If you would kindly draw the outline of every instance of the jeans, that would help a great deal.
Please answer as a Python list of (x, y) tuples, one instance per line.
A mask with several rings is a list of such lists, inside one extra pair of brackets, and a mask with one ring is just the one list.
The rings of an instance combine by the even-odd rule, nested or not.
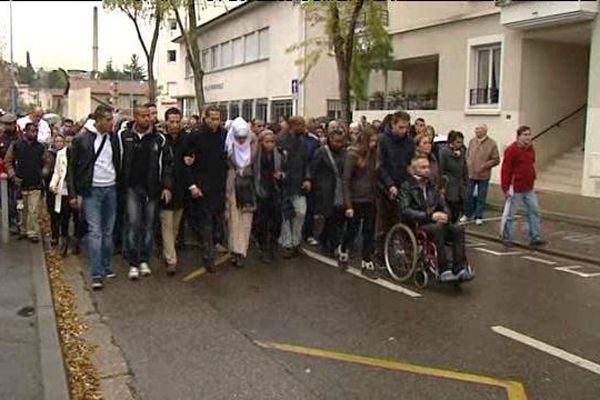
[[(489, 184), (489, 180), (480, 180), (468, 179), (466, 196), (465, 213), (467, 217), (477, 219), (483, 219), (483, 215), (485, 211), (488, 190)], [(477, 187), (477, 196), (474, 196), (474, 191)]]
[(371, 203), (353, 203), (352, 206), (354, 213), (353, 218), (348, 219), (347, 228), (345, 232), (341, 248), (341, 252), (346, 253), (352, 245), (359, 230), (361, 221), (362, 221), (362, 260), (370, 262), (374, 251), (375, 233), (375, 223), (376, 213), (375, 204)]
[(154, 231), (154, 226), (157, 209), (158, 200), (150, 198), (144, 189), (140, 188), (132, 188), (130, 187), (126, 189), (125, 207), (126, 217), (126, 246), (123, 253), (130, 266), (137, 266), (143, 262), (149, 262), (151, 255)]
[(537, 197), (537, 196), (533, 190), (528, 192), (514, 193), (509, 204), (509, 213), (503, 233), (503, 239), (507, 241), (512, 241), (514, 236), (514, 218), (517, 208), (517, 201), (521, 201), (525, 205), (527, 214), (528, 226), (528, 231), (531, 241), (538, 240), (541, 238), (541, 219)]
[(101, 278), (112, 272), (113, 237), (112, 237), (116, 214), (117, 200), (117, 193), (116, 186), (110, 186), (108, 187), (92, 187), (89, 194), (83, 198), (83, 210), (88, 227), (87, 240), (87, 244), (91, 268), (91, 272), (92, 278)]
[(302, 238), (302, 231), (305, 218), (307, 205), (305, 196), (297, 195), (292, 198), (292, 202), (295, 213), (295, 216), (290, 220), (283, 220), (281, 228), (281, 234), (278, 242), (285, 248), (294, 248), (300, 246)]

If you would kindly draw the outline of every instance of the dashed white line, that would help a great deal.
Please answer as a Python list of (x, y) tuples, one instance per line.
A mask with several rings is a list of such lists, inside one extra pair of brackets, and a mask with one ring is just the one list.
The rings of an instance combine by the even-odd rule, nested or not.
[(536, 262), (542, 263), (548, 265), (556, 265), (557, 263), (557, 262), (540, 258), (535, 257), (531, 256), (522, 256), (521, 258)]
[[(383, 287), (396, 292), (415, 298), (422, 297), (420, 293), (416, 292), (393, 283), (381, 278), (376, 280), (371, 279), (363, 275), (360, 270), (350, 267), (345, 271), (352, 275)], [(336, 261), (330, 258), (311, 251), (304, 248), (304, 253), (308, 256), (316, 260), (326, 264), (337, 268), (338, 266)]]
[(523, 253), (519, 252), (499, 252), (488, 249), (482, 248), (477, 248), (473, 249), (481, 252), (483, 252), (497, 256), (504, 256), (519, 255)]
[(592, 273), (586, 273), (576, 270), (583, 268), (581, 265), (573, 265), (575, 266), (570, 266), (556, 267), (553, 269), (560, 271), (569, 273), (585, 278), (596, 277), (600, 276), (600, 272)]
[(600, 376), (600, 365), (568, 352), (564, 350), (545, 343), (507, 328), (500, 326), (490, 327), (494, 332), (529, 346), (582, 368), (594, 373)]

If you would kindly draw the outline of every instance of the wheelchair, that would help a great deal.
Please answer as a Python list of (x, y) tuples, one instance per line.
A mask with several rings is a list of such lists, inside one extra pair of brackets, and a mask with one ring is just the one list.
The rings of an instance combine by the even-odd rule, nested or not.
[[(405, 282), (412, 278), (415, 286), (421, 289), (426, 288), (431, 281), (439, 282), (440, 273), (437, 260), (438, 251), (446, 251), (446, 249), (438, 249), (434, 242), (429, 239), (427, 233), (417, 225), (413, 228), (401, 222), (393, 226), (388, 232), (385, 239), (384, 248), (384, 259), (387, 270), (392, 278), (400, 282)], [(460, 285), (463, 281), (462, 280), (450, 281), (456, 285)]]

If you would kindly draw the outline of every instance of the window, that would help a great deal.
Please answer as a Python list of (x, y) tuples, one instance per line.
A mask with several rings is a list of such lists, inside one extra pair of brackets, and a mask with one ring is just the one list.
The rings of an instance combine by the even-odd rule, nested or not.
[(272, 110), (271, 115), (271, 121), (277, 122), (283, 117), (288, 117), (292, 115), (293, 109), (292, 100), (278, 100), (271, 103)]
[(229, 119), (233, 119), (232, 120), (240, 116), (239, 102), (237, 101), (232, 101), (231, 103), (230, 101), (229, 112)]
[(232, 61), (231, 42), (227, 41), (229, 42), (222, 43), (220, 46), (221, 63), (221, 67), (227, 67), (231, 65)]
[(176, 62), (176, 50), (168, 50), (168, 62)]
[(219, 47), (220, 46), (213, 46), (210, 50), (211, 65), (211, 69), (218, 69), (220, 66)]
[(169, 19), (168, 21), (169, 29), (173, 31), (173, 30), (177, 30), (177, 23), (176, 19)]
[(228, 120), (228, 110), (227, 103), (220, 103), (218, 106), (219, 109), (221, 113), (221, 120), (224, 121)]
[(258, 31), (259, 51), (258, 57), (261, 59), (267, 58), (269, 55), (269, 30), (270, 29), (266, 28)]
[(191, 115), (198, 114), (197, 104), (195, 98), (193, 97), (187, 97), (183, 99), (183, 111), (184, 117), (189, 118)]
[(245, 62), (251, 62), (257, 60), (258, 56), (258, 44), (256, 31), (252, 33), (244, 36)]
[(500, 94), (501, 58), (501, 43), (495, 43), (497, 44), (475, 47), (471, 49), (474, 56), (472, 64), (474, 71), (472, 75), (469, 96), (469, 103), (471, 106), (490, 105), (497, 106), (499, 102)]
[(264, 98), (262, 99), (257, 99), (256, 104), (256, 111), (255, 118), (259, 118), (265, 122), (267, 121), (268, 101), (268, 99)]
[(249, 121), (253, 118), (253, 100), (244, 100), (242, 103), (242, 115), (241, 115), (244, 120)]
[(237, 38), (232, 41), (233, 53), (233, 65), (238, 65), (243, 63), (244, 61), (244, 50), (243, 39), (244, 38), (241, 37)]
[(327, 115), (328, 119), (332, 120), (333, 119), (337, 119), (341, 118), (341, 101), (339, 100), (332, 100), (328, 99), (327, 102)]
[(209, 63), (209, 56), (208, 58), (209, 51), (210, 50), (206, 49), (204, 51), (203, 49), (201, 56), (201, 60), (202, 66), (205, 71), (209, 71), (211, 69)]

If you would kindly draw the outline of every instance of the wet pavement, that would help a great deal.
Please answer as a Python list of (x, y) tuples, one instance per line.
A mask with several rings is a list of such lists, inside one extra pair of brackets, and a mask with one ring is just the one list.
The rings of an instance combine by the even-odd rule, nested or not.
[[(600, 366), (594, 370), (600, 360), (600, 268), (518, 249), (505, 250), (500, 244), (473, 239), (469, 243), (468, 255), (478, 274), (474, 281), (460, 287), (440, 286), (423, 289), (402, 285), (421, 296), (414, 298), (393, 288), (397, 286), (366, 281), (308, 256), (264, 266), (252, 255), (243, 271), (223, 265), (216, 275), (205, 274), (184, 283), (184, 277), (198, 268), (196, 252), (188, 249), (182, 257), (183, 267), (174, 278), (169, 278), (156, 260), (153, 276), (137, 282), (127, 281), (125, 264), (119, 259), (119, 277), (92, 296), (125, 356), (133, 376), (135, 390), (141, 399), (447, 399), (451, 400), (492, 399), (597, 400), (600, 396)], [(491, 330), (499, 326), (563, 350), (588, 361), (591, 371), (566, 360)], [(527, 395), (506, 389), (521, 382)]]
[(40, 350), (36, 320), (35, 299), (32, 268), (41, 266), (33, 261), (32, 253), (38, 249), (26, 241), (14, 242), (0, 245), (0, 399), (28, 399), (35, 400), (43, 397), (42, 379), (40, 369)]
[[(583, 226), (575, 222), (562, 221), (551, 219), (544, 219), (542, 222), (542, 238), (548, 242), (547, 245), (540, 249), (542, 251), (547, 250), (552, 251), (573, 257), (579, 256), (600, 263), (600, 227), (588, 226)], [(486, 222), (481, 226), (477, 226), (470, 221), (466, 226), (467, 232), (474, 234), (478, 234), (488, 238), (499, 238), (501, 213), (490, 212), (486, 217)], [(527, 220), (525, 216), (521, 216), (516, 222), (515, 237), (515, 242), (524, 245), (528, 245), (529, 241)]]

